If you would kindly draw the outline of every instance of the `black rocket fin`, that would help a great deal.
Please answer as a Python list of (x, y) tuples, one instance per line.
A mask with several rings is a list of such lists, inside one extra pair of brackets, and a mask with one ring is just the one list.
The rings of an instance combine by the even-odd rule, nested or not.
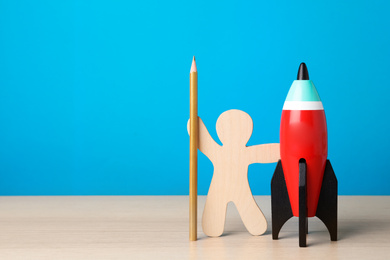
[(320, 194), (317, 208), (316, 215), (326, 226), (330, 234), (331, 241), (337, 241), (337, 212), (338, 194), (337, 179), (334, 172), (329, 160), (327, 160)]
[(279, 233), (282, 227), (293, 215), (291, 207), (284, 175), (281, 160), (279, 160), (273, 175), (271, 182), (271, 197), (272, 219), (272, 237), (274, 240), (278, 238)]

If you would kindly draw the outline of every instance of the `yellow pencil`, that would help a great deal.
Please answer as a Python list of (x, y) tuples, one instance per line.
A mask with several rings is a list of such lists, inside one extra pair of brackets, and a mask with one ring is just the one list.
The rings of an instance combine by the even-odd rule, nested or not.
[(190, 176), (189, 199), (189, 235), (190, 241), (197, 241), (197, 160), (198, 138), (199, 135), (198, 130), (198, 126), (197, 103), (197, 90), (198, 86), (197, 77), (197, 70), (196, 66), (195, 57), (193, 57), (192, 65), (190, 72)]

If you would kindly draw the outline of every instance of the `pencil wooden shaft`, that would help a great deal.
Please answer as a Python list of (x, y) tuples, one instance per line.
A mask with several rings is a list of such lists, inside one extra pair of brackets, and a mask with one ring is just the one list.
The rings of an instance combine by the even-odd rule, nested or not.
[(190, 240), (193, 241), (197, 240), (197, 157), (198, 141), (199, 135), (198, 130), (197, 99), (197, 72), (191, 72), (190, 75), (190, 177), (189, 200), (189, 231), (190, 229), (189, 236)]

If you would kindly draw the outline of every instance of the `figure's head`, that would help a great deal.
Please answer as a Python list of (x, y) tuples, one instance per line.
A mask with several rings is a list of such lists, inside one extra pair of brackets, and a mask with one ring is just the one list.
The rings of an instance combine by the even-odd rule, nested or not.
[(249, 140), (251, 136), (253, 129), (253, 122), (250, 116), (246, 113), (242, 111), (238, 110), (228, 110), (221, 114), (218, 119), (216, 124), (216, 128), (217, 134), (219, 138), (224, 145), (232, 145), (245, 146)]

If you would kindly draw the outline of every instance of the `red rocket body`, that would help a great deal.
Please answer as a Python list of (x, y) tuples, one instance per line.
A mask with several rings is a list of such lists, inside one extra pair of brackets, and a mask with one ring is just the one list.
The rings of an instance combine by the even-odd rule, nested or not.
[(280, 144), (281, 160), (292, 210), (294, 216), (299, 216), (299, 159), (305, 159), (307, 166), (307, 195), (308, 217), (312, 217), (316, 215), (317, 204), (321, 189), (323, 176), (327, 157), (327, 131), (326, 120), (324, 110), (283, 110), (281, 119), (280, 138)]
[(295, 80), (289, 92), (284, 105), (281, 118), (280, 135), (280, 155), (292, 211), (294, 216), (299, 216), (299, 160), (304, 159), (307, 165), (307, 201), (308, 213), (307, 217), (311, 217), (315, 216), (323, 178), (327, 157), (328, 146), (327, 143), (327, 128), (325, 114), (320, 98), (314, 85), (311, 80)]

